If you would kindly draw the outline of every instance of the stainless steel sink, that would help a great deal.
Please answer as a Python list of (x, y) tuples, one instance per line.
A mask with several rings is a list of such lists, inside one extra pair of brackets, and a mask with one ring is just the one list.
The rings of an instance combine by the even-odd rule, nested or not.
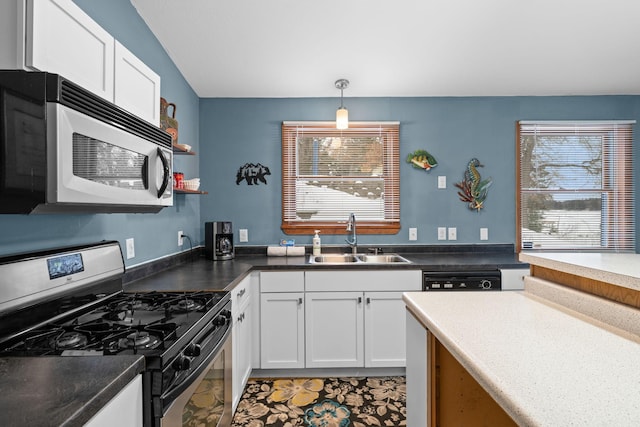
[(383, 264), (396, 263), (409, 263), (411, 262), (397, 254), (385, 254), (381, 255), (359, 255), (358, 257), (362, 262), (369, 263)]
[(327, 254), (329, 255), (311, 256), (310, 259), (310, 263), (336, 264), (355, 263), (360, 260), (354, 255), (348, 254)]
[(327, 255), (314, 256), (310, 256), (309, 263), (314, 264), (346, 264), (350, 265), (361, 264), (408, 264), (412, 262), (397, 254), (383, 254), (379, 255), (357, 254), (325, 254)]

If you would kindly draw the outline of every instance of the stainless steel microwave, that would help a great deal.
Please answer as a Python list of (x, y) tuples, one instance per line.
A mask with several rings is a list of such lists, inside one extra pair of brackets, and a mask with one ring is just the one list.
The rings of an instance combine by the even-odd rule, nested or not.
[(173, 203), (172, 169), (173, 157), (171, 137), (168, 133), (88, 91), (56, 74), (15, 70), (0, 71), (0, 213), (23, 213), (94, 212), (157, 212)]

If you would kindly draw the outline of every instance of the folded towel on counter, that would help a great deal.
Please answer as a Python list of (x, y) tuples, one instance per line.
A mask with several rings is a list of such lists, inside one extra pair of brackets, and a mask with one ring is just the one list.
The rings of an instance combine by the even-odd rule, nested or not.
[(267, 256), (305, 256), (305, 248), (302, 246), (297, 247), (295, 246), (267, 246)]

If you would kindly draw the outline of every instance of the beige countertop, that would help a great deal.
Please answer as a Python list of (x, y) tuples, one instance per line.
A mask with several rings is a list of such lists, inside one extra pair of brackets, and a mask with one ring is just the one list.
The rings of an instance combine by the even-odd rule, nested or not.
[(562, 426), (583, 426), (590, 425), (623, 426), (640, 425), (640, 407), (637, 403), (640, 396), (640, 343), (590, 321), (581, 316), (522, 291), (505, 292), (405, 293), (404, 299), (408, 307), (425, 327), (439, 340), (519, 425)]
[(582, 253), (576, 252), (556, 253), (522, 252), (519, 256), (520, 261), (546, 268), (557, 270), (635, 290), (640, 290), (640, 254), (622, 253)]

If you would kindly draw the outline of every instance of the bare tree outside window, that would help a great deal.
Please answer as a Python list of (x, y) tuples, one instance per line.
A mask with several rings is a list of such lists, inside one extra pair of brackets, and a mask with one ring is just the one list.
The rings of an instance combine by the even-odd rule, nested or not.
[(519, 233), (520, 247), (526, 249), (547, 249), (634, 250), (633, 197), (631, 170), (631, 124), (618, 122), (604, 123), (582, 122), (575, 123), (553, 122), (520, 122), (518, 126), (519, 180)]

